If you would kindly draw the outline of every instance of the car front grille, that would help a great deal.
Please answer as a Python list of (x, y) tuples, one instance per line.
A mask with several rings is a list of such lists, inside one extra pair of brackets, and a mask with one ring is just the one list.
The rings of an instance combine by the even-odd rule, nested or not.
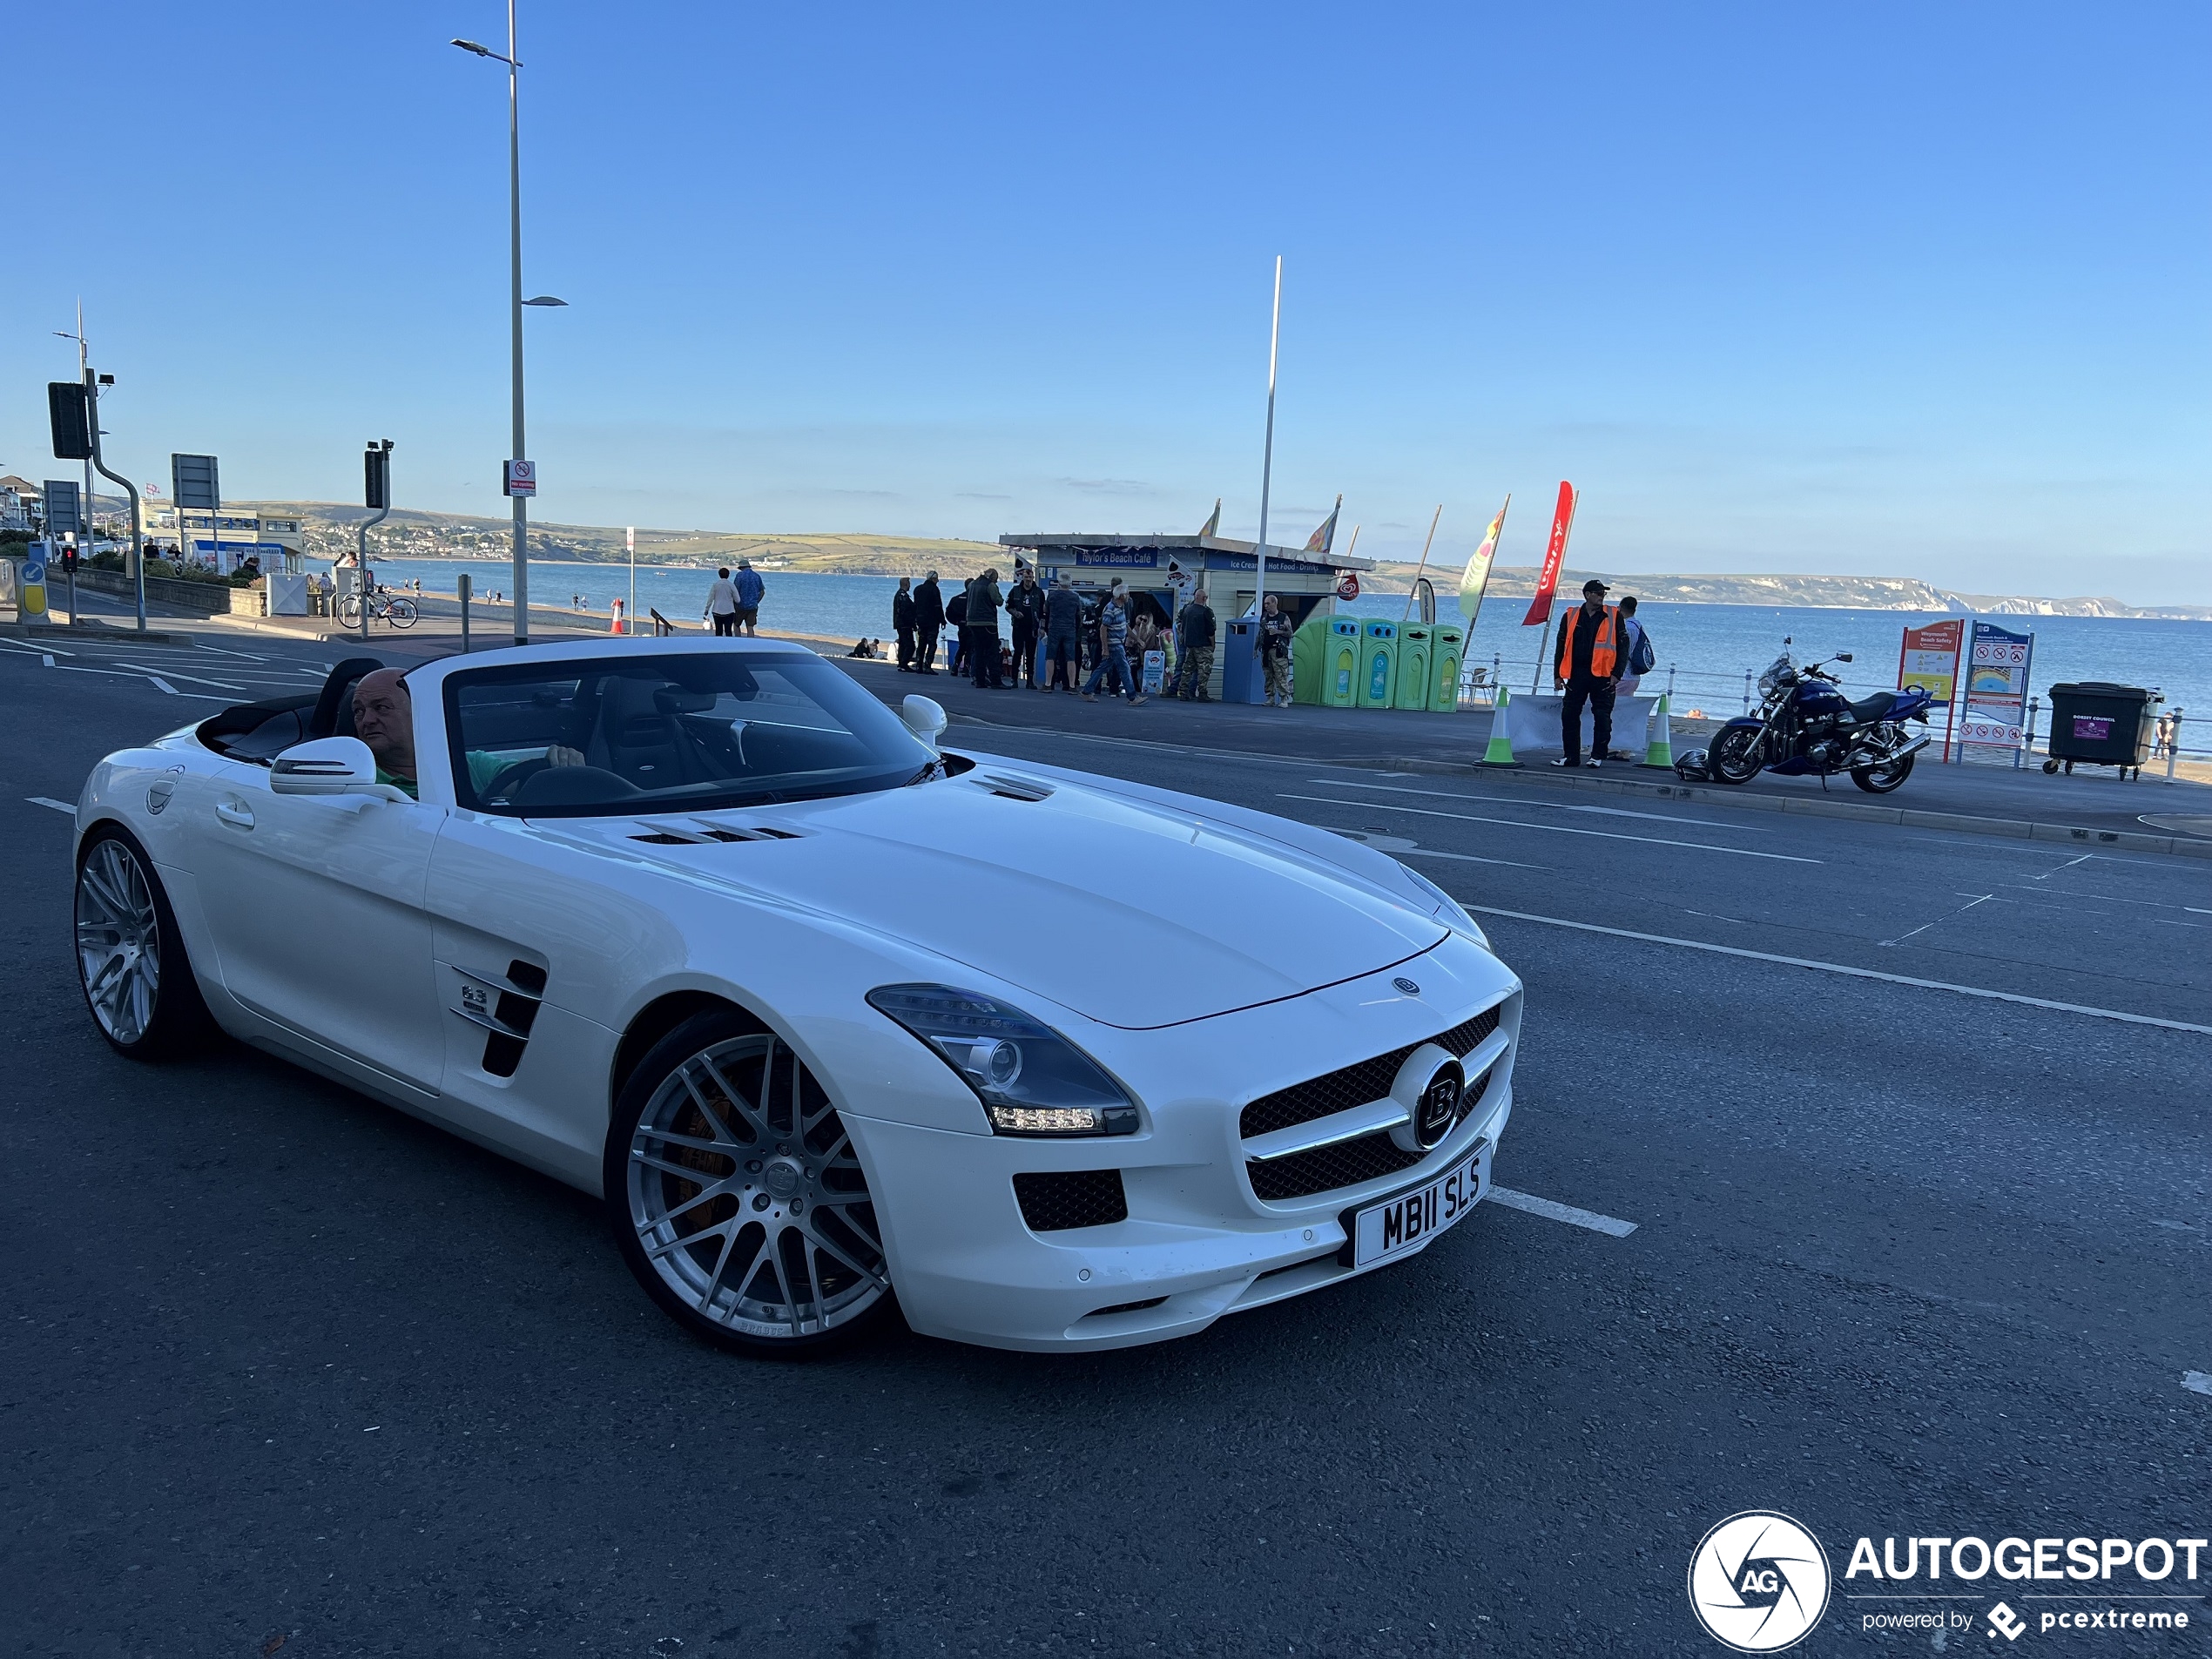
[[(1431, 1154), (1399, 1148), (1387, 1130), (1269, 1160), (1248, 1160), (1246, 1167), (1256, 1196), (1265, 1202), (1296, 1199), (1358, 1184), (1401, 1172), (1422, 1162)], [(1471, 1080), (1464, 1089), (1456, 1122), (1462, 1123), (1484, 1096), (1494, 1068)]]
[(1128, 1210), (1120, 1170), (1015, 1173), (1011, 1178), (1025, 1224), (1031, 1231), (1041, 1233), (1112, 1224), (1127, 1219)]
[[(1246, 1139), (1312, 1121), (1379, 1100), (1387, 1095), (1400, 1066), (1420, 1044), (1415, 1043), (1255, 1099), (1242, 1110), (1239, 1133)], [(1430, 1040), (1461, 1059), (1499, 1028), (1503, 1006), (1500, 1003)]]

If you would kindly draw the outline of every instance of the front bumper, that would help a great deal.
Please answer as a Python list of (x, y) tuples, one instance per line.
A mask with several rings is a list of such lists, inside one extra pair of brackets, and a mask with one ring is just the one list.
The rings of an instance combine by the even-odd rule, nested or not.
[[(1299, 1030), (1328, 1026), (1327, 1010), (1297, 1003), (1333, 1001), (1345, 1012), (1373, 1014), (1373, 998), (1357, 982), (1312, 998), (1153, 1035), (1178, 1050), (1167, 1057), (1170, 1075), (1191, 1076), (1196, 1097), (1147, 1103), (1147, 1128), (1140, 1135), (1064, 1140), (981, 1136), (843, 1113), (868, 1177), (901, 1305), (911, 1325), (925, 1334), (1018, 1351), (1089, 1351), (1132, 1345), (1197, 1332), (1222, 1316), (1334, 1284), (1412, 1255), (1425, 1244), (1359, 1269), (1351, 1265), (1345, 1222), (1348, 1212), (1428, 1181), (1479, 1147), (1479, 1194), (1487, 1197), (1491, 1159), (1512, 1114), (1512, 1062), (1518, 1034), (1519, 987), (1504, 994), (1505, 1020), (1496, 1037), (1475, 1051), (1491, 1082), (1467, 1116), (1420, 1162), (1372, 1179), (1291, 1199), (1263, 1200), (1255, 1195), (1235, 1102), (1264, 1091), (1222, 1086), (1258, 1069), (1244, 1055), (1280, 1059)], [(1017, 1173), (1117, 1170), (1127, 1218), (1058, 1231), (1033, 1231), (1013, 1185)], [(1310, 1076), (1363, 1058), (1386, 1042), (1346, 1053), (1339, 1031), (1332, 1056), (1314, 1054)], [(1460, 1015), (1499, 1002), (1495, 989)]]

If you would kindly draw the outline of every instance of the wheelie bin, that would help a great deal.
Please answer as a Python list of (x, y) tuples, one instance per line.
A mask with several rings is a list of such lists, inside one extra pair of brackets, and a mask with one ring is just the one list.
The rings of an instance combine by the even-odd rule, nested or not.
[(1346, 708), (1356, 706), (1359, 637), (1359, 620), (1351, 617), (1316, 616), (1301, 625), (1293, 635), (1293, 702), (1309, 705)]
[(2056, 773), (2062, 766), (2069, 775), (2077, 763), (2115, 766), (2121, 777), (2138, 776), (2154, 745), (2155, 718), (2152, 709), (2163, 699), (2156, 691), (2103, 682), (2060, 683), (2050, 687), (2051, 725), (2044, 773)]

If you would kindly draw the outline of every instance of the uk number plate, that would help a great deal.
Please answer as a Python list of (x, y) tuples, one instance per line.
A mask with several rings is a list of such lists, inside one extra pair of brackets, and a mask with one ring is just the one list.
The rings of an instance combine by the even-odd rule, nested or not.
[(1358, 1267), (1420, 1248), (1474, 1208), (1486, 1191), (1490, 1142), (1483, 1141), (1452, 1168), (1422, 1185), (1356, 1211), (1349, 1229), (1353, 1243), (1353, 1266)]

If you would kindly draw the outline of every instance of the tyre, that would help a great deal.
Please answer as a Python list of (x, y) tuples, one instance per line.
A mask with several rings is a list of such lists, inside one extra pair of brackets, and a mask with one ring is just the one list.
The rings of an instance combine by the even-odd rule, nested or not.
[(1742, 785), (1757, 777), (1763, 765), (1764, 733), (1757, 727), (1729, 727), (1717, 733), (1708, 752), (1708, 764), (1713, 779), (1730, 785)]
[(347, 628), (357, 629), (360, 625), (361, 615), (361, 603), (358, 596), (349, 594), (341, 598), (337, 610), (337, 619)]
[(390, 601), (385, 618), (395, 629), (402, 629), (413, 626), (418, 617), (417, 607), (413, 600), (403, 597), (395, 597)]
[(2047, 775), (2056, 775), (2060, 769), (2060, 762), (2055, 759), (2046, 759), (2042, 764), (2041, 770)]
[(1890, 764), (1855, 768), (1851, 774), (1855, 784), (1863, 790), (1871, 794), (1885, 794), (1899, 787), (1911, 775), (1917, 756), (1908, 755)]
[(895, 1305), (880, 1230), (860, 1164), (826, 1092), (791, 1048), (732, 1008), (695, 1015), (654, 1047), (631, 1076), (616, 1103), (604, 1161), (605, 1203), (626, 1263), (656, 1303), (691, 1331), (724, 1347), (759, 1356), (799, 1357), (844, 1344), (882, 1321)]
[(150, 858), (138, 841), (118, 826), (106, 825), (92, 832), (80, 850), (74, 898), (75, 953), (88, 1008), (105, 1038), (118, 1052), (133, 1060), (155, 1061), (184, 1051), (205, 1035), (211, 1025), (170, 906)]

